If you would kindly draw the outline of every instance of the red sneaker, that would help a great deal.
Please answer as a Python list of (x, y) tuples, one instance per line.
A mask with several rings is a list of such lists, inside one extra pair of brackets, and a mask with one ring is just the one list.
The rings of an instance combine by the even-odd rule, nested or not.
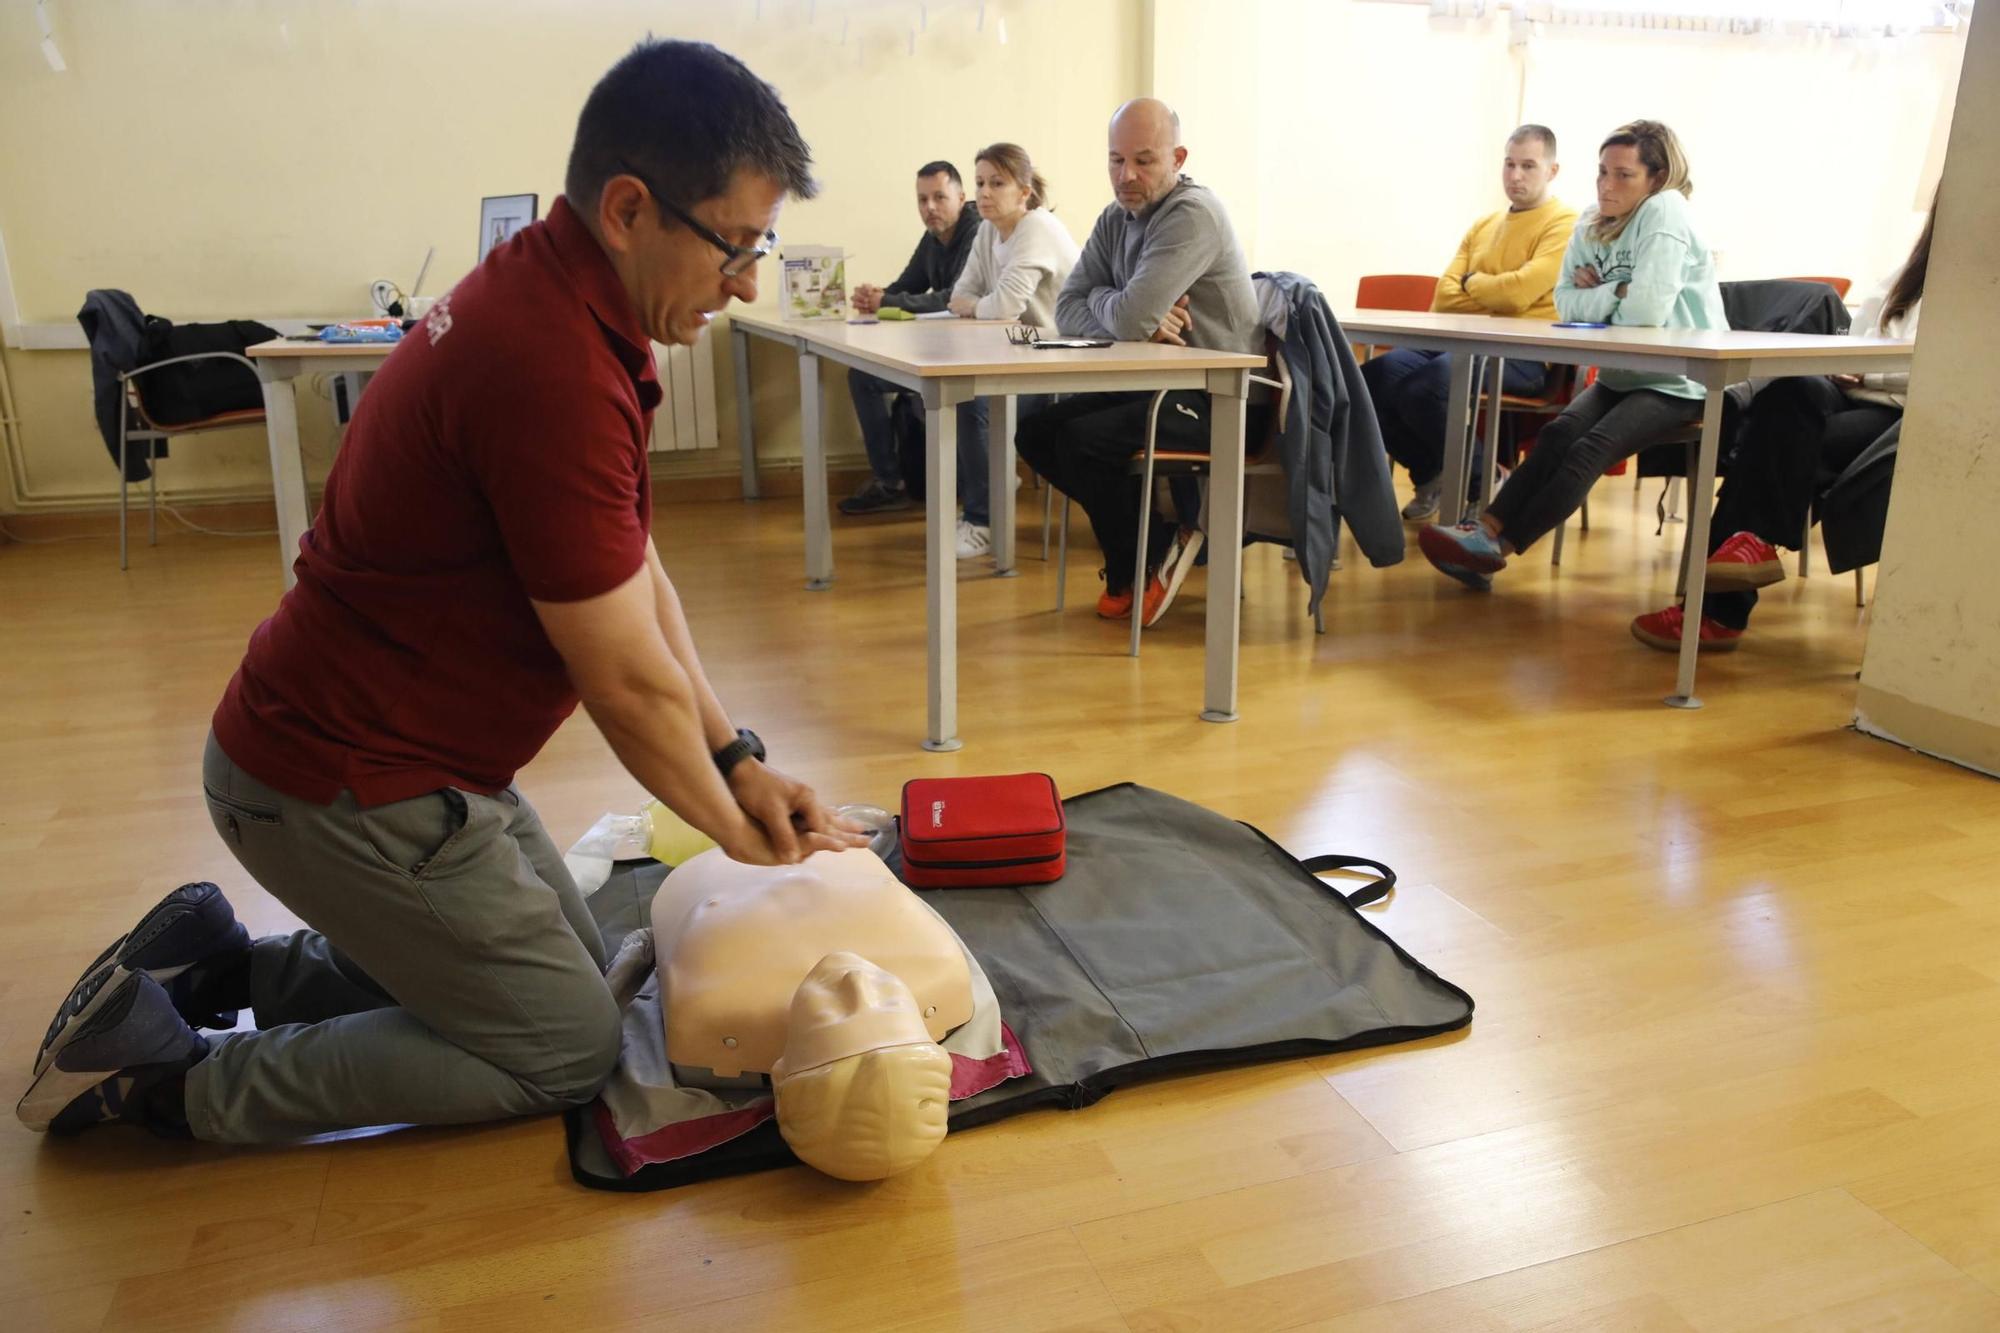
[[(1684, 609), (1678, 603), (1655, 612), (1635, 617), (1630, 626), (1633, 637), (1643, 644), (1665, 652), (1676, 653), (1680, 651), (1684, 628)], [(1712, 618), (1701, 617), (1698, 633), (1698, 652), (1723, 652), (1735, 650), (1743, 636), (1744, 630), (1728, 628)]]
[(1128, 619), (1131, 614), (1134, 598), (1131, 589), (1116, 593), (1106, 591), (1100, 595), (1097, 604), (1097, 616), (1110, 620)]
[(1741, 531), (1731, 536), (1710, 556), (1706, 564), (1707, 588), (1716, 591), (1746, 591), (1781, 582), (1785, 575), (1777, 550), (1769, 543), (1749, 532)]

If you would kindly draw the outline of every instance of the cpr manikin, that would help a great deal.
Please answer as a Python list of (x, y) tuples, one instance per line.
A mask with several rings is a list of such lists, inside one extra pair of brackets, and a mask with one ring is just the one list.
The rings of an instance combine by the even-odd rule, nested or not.
[(795, 867), (751, 867), (712, 851), (691, 858), (665, 879), (651, 906), (667, 1054), (677, 1078), (714, 1087), (754, 1086), (771, 1077), (780, 1131), (801, 1159), (833, 1176), (856, 1180), (882, 1178), (920, 1162), (943, 1138), (952, 1072), (951, 1057), (937, 1044), (973, 1015), (971, 968), (952, 930), (870, 851), (818, 852)]

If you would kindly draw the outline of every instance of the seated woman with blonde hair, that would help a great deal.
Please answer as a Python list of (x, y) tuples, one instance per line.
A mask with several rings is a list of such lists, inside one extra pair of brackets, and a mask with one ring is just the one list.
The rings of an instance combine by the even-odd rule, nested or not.
[[(1685, 156), (1670, 127), (1643, 119), (1618, 128), (1600, 145), (1596, 207), (1581, 214), (1564, 258), (1554, 302), (1563, 321), (1645, 327), (1727, 329), (1711, 252), (1698, 231), (1688, 201), (1693, 189)], [(1595, 481), (1612, 463), (1669, 440), (1701, 417), (1706, 390), (1686, 377), (1606, 368), (1560, 415), (1541, 429), (1536, 444), (1476, 523), (1425, 527), (1419, 534), (1419, 547), (1439, 572), (1483, 592), (1512, 555), (1554, 530), (1579, 508)]]
[[(952, 313), (964, 318), (1019, 321), (1048, 331), (1056, 328), (1055, 301), (1081, 253), (1076, 241), (1048, 209), (1048, 185), (1021, 146), (1002, 142), (982, 149), (975, 158), (975, 199), (982, 221), (948, 306)], [(990, 551), (990, 483), (984, 450), (969, 450), (962, 431), (958, 472), (965, 511), (958, 529), (958, 557), (970, 558)], [(1017, 405), (1018, 414), (1024, 417), (1042, 405), (1038, 396), (1025, 396)]]

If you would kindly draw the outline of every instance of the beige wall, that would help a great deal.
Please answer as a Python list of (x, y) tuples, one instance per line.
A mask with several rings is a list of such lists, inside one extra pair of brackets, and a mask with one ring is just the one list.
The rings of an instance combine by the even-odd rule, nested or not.
[(1922, 322), (1858, 699), (1857, 722), (1865, 730), (2000, 775), (2000, 584), (1983, 541), (2000, 511), (2000, 376), (2000, 275), (1992, 261), (1993, 219), (2000, 214), (2000, 149), (1991, 128), (2000, 122), (2000, 13), (1988, 6), (1975, 14), (1926, 288)]
[[(1340, 0), (989, 0), (981, 33), (976, 0), (932, 0), (915, 59), (907, 53), (915, 0), (590, 0), (371, 0), (359, 5), (297, 0), (91, 0), (54, 9), (69, 73), (52, 74), (37, 55), (32, 5), (0, 5), (0, 223), (24, 320), (69, 321), (88, 286), (125, 286), (149, 308), (177, 318), (332, 314), (361, 307), (371, 278), (410, 279), (427, 243), (440, 249), (425, 290), (438, 293), (472, 264), (478, 197), (530, 189), (553, 200), (576, 111), (592, 80), (644, 30), (717, 40), (781, 87), (815, 148), (827, 189), (820, 200), (788, 209), (781, 228), (793, 240), (844, 245), (861, 280), (892, 276), (918, 234), (906, 193), (911, 166), (1004, 137), (1026, 143), (1053, 182), (1059, 214), (1080, 237), (1104, 200), (1101, 125), (1121, 96), (1154, 90), (1182, 108), (1194, 174), (1224, 193), (1254, 264), (1308, 272), (1341, 304), (1362, 272), (1437, 270), (1472, 217), (1497, 205), (1494, 151), (1522, 115), (1552, 123), (1568, 144), (1567, 198), (1589, 201), (1590, 143), (1619, 119), (1657, 114), (1685, 132), (1698, 179), (1697, 205), (1731, 276), (1843, 272), (1864, 289), (1894, 266), (1913, 235), (1960, 53), (1958, 36), (1856, 44), (1549, 30), (1512, 47), (1507, 19), (1432, 21), (1425, 7)], [(114, 476), (93, 436), (82, 353), (7, 351), (23, 445), (0, 484), (0, 510), (99, 506), (112, 497)], [(249, 430), (178, 459), (165, 473), (169, 493), (191, 499), (269, 493), (260, 436)], [(795, 456), (795, 389), (788, 357), (758, 345), (756, 423), (766, 456)], [(720, 357), (723, 451), (663, 460), (663, 469), (732, 472), (734, 417), (727, 347)], [(301, 416), (313, 475), (323, 472), (334, 445), (325, 410), (306, 407)], [(832, 376), (828, 418), (836, 458), (858, 451), (839, 376)]]
[[(372, 0), (358, 5), (305, 0), (93, 0), (54, 8), (67, 74), (52, 73), (38, 55), (32, 5), (0, 5), (0, 223), (23, 321), (71, 321), (89, 286), (125, 287), (148, 309), (179, 319), (365, 313), (368, 282), (382, 276), (409, 284), (428, 243), (439, 248), (424, 290), (438, 294), (473, 264), (479, 197), (536, 190), (545, 211), (558, 192), (576, 113), (595, 78), (646, 31), (717, 41), (780, 87), (816, 153), (822, 198), (786, 209), (780, 230), (794, 241), (844, 245), (860, 280), (893, 278), (921, 233), (913, 205), (912, 169), (930, 157), (952, 157), (969, 176), (975, 148), (1001, 138), (1023, 142), (1051, 181), (1059, 216), (1082, 235), (1104, 199), (1101, 122), (1110, 107), (1138, 88), (1140, 0), (990, 0), (980, 32), (978, 4), (935, 0), (909, 55), (918, 6), (861, 0), (589, 0)], [(115, 477), (91, 425), (87, 357), (81, 352), (7, 350), (24, 448), (9, 470), (26, 494), (0, 503), (30, 510), (100, 505), (115, 497)], [(270, 492), (261, 433), (237, 430), (162, 470), (167, 493), (189, 500)], [(796, 379), (788, 357), (759, 344), (757, 424), (766, 456), (796, 456)], [(733, 472), (735, 425), (727, 340), (718, 356), (723, 451), (661, 460), (662, 468)], [(840, 376), (830, 376), (830, 445), (837, 457), (860, 452)], [(328, 412), (301, 404), (312, 476), (322, 476), (333, 449)]]
[[(1505, 204), (1498, 187), (1498, 154), (1508, 131), (1525, 120), (1555, 128), (1566, 165), (1556, 192), (1580, 208), (1593, 202), (1594, 145), (1620, 122), (1643, 116), (1666, 120), (1682, 136), (1693, 164), (1696, 209), (1729, 279), (1831, 273), (1854, 279), (1860, 296), (1895, 270), (1919, 230), (1949, 117), (1964, 37), (1937, 33), (1868, 41), (1745, 38), (1539, 26), (1518, 46), (1506, 11), (1475, 20), (1433, 20), (1424, 5), (1315, 0), (1262, 0), (1254, 6), (1155, 0), (1155, 91), (1182, 107), (1194, 172), (1224, 191), (1255, 265), (1304, 271), (1341, 306), (1366, 272), (1438, 272), (1473, 218)], [(1236, 80), (1213, 77), (1219, 64), (1247, 72)]]

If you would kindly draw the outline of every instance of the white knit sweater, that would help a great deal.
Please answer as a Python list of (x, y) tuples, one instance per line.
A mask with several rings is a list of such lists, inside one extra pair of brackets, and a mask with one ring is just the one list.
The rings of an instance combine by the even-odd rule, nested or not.
[(1004, 242), (991, 221), (982, 221), (965, 265), (952, 295), (977, 299), (976, 319), (1015, 319), (1049, 331), (1056, 328), (1055, 302), (1081, 251), (1064, 225), (1045, 209), (1028, 210)]

